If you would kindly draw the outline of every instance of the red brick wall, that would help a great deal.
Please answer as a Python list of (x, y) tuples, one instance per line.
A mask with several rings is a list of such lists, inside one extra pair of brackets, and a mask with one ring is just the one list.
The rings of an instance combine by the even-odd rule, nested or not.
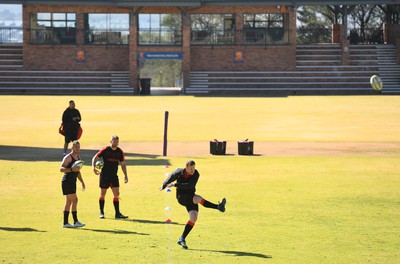
[[(191, 46), (191, 70), (196, 71), (265, 71), (294, 70), (296, 63), (296, 47), (294, 42), (296, 26), (295, 23), (294, 11), (291, 11), (289, 17), (290, 40), (289, 41), (290, 45), (278, 46)], [(235, 13), (237, 30), (242, 30), (243, 24), (243, 15), (249, 13), (269, 13), (280, 12), (276, 6), (259, 7), (244, 7), (237, 6), (233, 7), (205, 7), (191, 11), (192, 14), (197, 13)], [(243, 63), (234, 63), (234, 51), (244, 51), (245, 58)], [(236, 39), (239, 40), (241, 35), (237, 34)]]
[[(129, 70), (133, 72), (131, 83), (135, 83), (136, 69), (136, 52), (141, 51), (180, 51), (184, 52), (183, 68), (187, 83), (190, 70), (209, 70), (226, 71), (241, 70), (245, 71), (290, 70), (295, 69), (295, 26), (295, 12), (290, 10), (290, 45), (284, 46), (268, 46), (264, 47), (256, 46), (190, 46), (190, 22), (188, 18), (190, 14), (199, 13), (232, 13), (236, 15), (237, 30), (241, 30), (243, 13), (257, 13), (280, 12), (276, 6), (266, 7), (202, 7), (197, 9), (183, 8), (188, 17), (183, 19), (183, 47), (143, 47), (132, 43), (128, 46), (107, 46), (83, 45), (83, 13), (112, 13), (131, 13), (132, 9), (128, 7), (67, 6), (49, 5), (24, 5), (23, 13), (24, 27), (24, 68), (34, 70)], [(77, 25), (78, 29), (77, 38), (78, 44), (74, 46), (62, 45), (31, 45), (29, 41), (30, 37), (29, 32), (29, 17), (30, 12), (72, 12), (77, 13)], [(177, 7), (144, 7), (139, 13), (182, 13)], [(78, 48), (83, 48), (86, 52), (86, 61), (82, 63), (75, 62), (75, 53)], [(239, 64), (234, 63), (234, 50), (245, 51), (245, 61)], [(131, 36), (129, 41), (136, 41), (136, 36)], [(138, 32), (131, 29), (131, 34)]]
[[(83, 30), (84, 25), (82, 13), (108, 13), (112, 12), (119, 13), (131, 13), (130, 8), (107, 7), (71, 6), (65, 6), (43, 5), (24, 5), (23, 11), (24, 33), (24, 52), (23, 56), (24, 60), (24, 69), (33, 70), (123, 70), (125, 71), (129, 69), (129, 46), (115, 46), (83, 45)], [(34, 12), (70, 12), (77, 13), (77, 45), (30, 45), (30, 13)], [(76, 49), (83, 48), (86, 52), (86, 62), (77, 63), (75, 59)]]
[(81, 47), (85, 50), (86, 60), (83, 62), (77, 62), (75, 58), (78, 47), (74, 46), (58, 46), (40, 45), (34, 46), (30, 45), (29, 48), (24, 47), (24, 68), (31, 70), (107, 70), (111, 71), (118, 70), (127, 71), (129, 68), (129, 47), (111, 46), (107, 47), (87, 46)]
[[(274, 71), (293, 70), (296, 62), (295, 59), (295, 50), (290, 49), (290, 46), (258, 47), (195, 47), (191, 46), (191, 70), (196, 71)], [(244, 51), (244, 59), (243, 63), (234, 63), (234, 51)]]

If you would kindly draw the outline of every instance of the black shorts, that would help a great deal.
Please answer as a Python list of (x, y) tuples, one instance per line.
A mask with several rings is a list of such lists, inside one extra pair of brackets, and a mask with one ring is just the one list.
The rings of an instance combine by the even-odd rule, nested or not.
[(62, 187), (63, 195), (74, 194), (76, 193), (76, 181), (62, 181)]
[(65, 143), (68, 143), (72, 141), (77, 140), (78, 134), (78, 129), (66, 129), (64, 133), (65, 139)]
[(189, 212), (193, 210), (195, 211), (199, 211), (199, 207), (198, 204), (194, 204), (193, 202), (193, 198), (195, 194), (177, 194), (177, 199), (179, 203), (180, 204), (186, 207), (187, 211)]
[(102, 174), (100, 174), (99, 181), (99, 187), (102, 189), (106, 189), (116, 187), (120, 187), (119, 183), (119, 179), (117, 175), (111, 176), (106, 176)]

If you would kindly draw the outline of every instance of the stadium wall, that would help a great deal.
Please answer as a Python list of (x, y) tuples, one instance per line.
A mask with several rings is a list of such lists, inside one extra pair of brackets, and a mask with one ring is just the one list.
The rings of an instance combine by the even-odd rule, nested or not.
[[(190, 71), (198, 70), (223, 71), (247, 71), (294, 70), (296, 63), (296, 24), (295, 9), (283, 11), (276, 6), (232, 6), (188, 8), (166, 7), (144, 7), (140, 9), (134, 7), (82, 6), (44, 5), (25, 4), (23, 8), (23, 19), (24, 35), (23, 50), (24, 70), (92, 70), (131, 71), (131, 84), (134, 88), (137, 84), (137, 61), (136, 56), (137, 52), (156, 51), (170, 51), (183, 52), (183, 64), (184, 86), (189, 83)], [(145, 13), (175, 13), (182, 14), (183, 28), (183, 44), (179, 46), (143, 46), (137, 45), (137, 16), (132, 20), (129, 39), (131, 44), (125, 46), (111, 45), (106, 46), (96, 45), (84, 45), (84, 13), (133, 13), (137, 12)], [(281, 45), (247, 46), (240, 43), (225, 46), (191, 45), (190, 15), (211, 13), (218, 14), (230, 13), (235, 14), (236, 19), (235, 23), (238, 34), (243, 28), (243, 15), (247, 13), (272, 13), (275, 12), (288, 12), (289, 24), (289, 44)], [(67, 12), (76, 13), (77, 43), (73, 45), (39, 45), (30, 43), (30, 13), (37, 12)], [(84, 49), (86, 58), (85, 63), (77, 63), (75, 59), (77, 49)], [(245, 57), (242, 63), (234, 63), (234, 53), (239, 50), (243, 52)], [(240, 35), (236, 34), (236, 39), (240, 39)]]

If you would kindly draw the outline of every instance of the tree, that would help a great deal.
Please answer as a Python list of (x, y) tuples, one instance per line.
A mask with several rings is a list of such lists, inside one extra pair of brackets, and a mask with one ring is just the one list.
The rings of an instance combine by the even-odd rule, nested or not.
[(151, 78), (151, 87), (174, 87), (182, 78), (182, 61), (176, 60), (145, 60), (143, 61), (139, 61), (139, 66), (140, 78)]
[(387, 6), (382, 5), (378, 5), (380, 9), (384, 12), (385, 16), (385, 20), (387, 23), (394, 24), (398, 24), (400, 20), (400, 5), (385, 5)]
[(359, 39), (362, 43), (381, 43), (383, 40), (382, 26), (384, 17), (383, 11), (377, 7), (379, 5), (358, 5), (354, 7), (354, 10), (350, 14), (351, 22), (350, 27), (352, 27), (351, 32), (357, 32)]
[(297, 18), (300, 24), (300, 25), (297, 29), (297, 43), (327, 43), (331, 42), (331, 38), (329, 26), (333, 23), (323, 15), (321, 6), (303, 6), (298, 8), (297, 14)]
[(383, 21), (393, 22), (394, 21), (399, 21), (399, 17), (400, 9), (399, 5), (386, 6), (370, 5), (355, 5), (351, 6), (341, 5), (329, 5), (327, 6), (305, 6), (299, 7), (297, 14), (297, 18), (300, 26), (298, 28), (298, 43), (323, 42), (330, 42), (329, 26), (332, 24), (345, 24), (345, 21), (349, 21), (348, 26), (350, 30), (350, 36), (352, 43), (356, 43), (360, 42), (367, 43), (379, 43), (383, 40), (382, 27)]
[(336, 5), (332, 6), (328, 5), (329, 6), (323, 6), (321, 12), (321, 14), (327, 18), (330, 22), (334, 24), (338, 24), (343, 23), (343, 8), (340, 6)]

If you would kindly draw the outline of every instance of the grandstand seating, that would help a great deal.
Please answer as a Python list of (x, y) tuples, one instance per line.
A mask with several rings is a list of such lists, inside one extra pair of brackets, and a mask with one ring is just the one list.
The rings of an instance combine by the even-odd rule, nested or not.
[[(191, 71), (190, 86), (185, 88), (185, 93), (194, 95), (219, 94), (245, 95), (292, 94), (368, 94), (373, 93), (369, 83), (369, 77), (375, 74), (380, 75), (384, 83), (383, 93), (400, 94), (400, 66), (396, 62), (396, 48), (392, 45), (351, 45), (349, 52), (350, 56), (348, 65), (342, 65), (342, 57), (339, 45), (331, 44), (321, 44), (317, 45), (298, 45), (296, 53), (296, 70), (292, 71)], [(0, 48), (0, 94), (133, 94), (133, 89), (129, 86), (129, 71), (40, 71), (24, 70), (22, 44), (2, 44)]]
[(186, 90), (186, 94), (240, 94), (245, 95), (282, 93), (287, 94), (366, 94), (373, 93), (369, 83), (370, 77), (375, 74), (380, 75), (384, 83), (384, 93), (400, 93), (400, 65), (396, 65), (396, 50), (394, 45), (351, 45), (350, 50), (350, 65), (342, 65), (342, 57), (339, 45), (331, 44), (320, 44), (318, 45), (306, 45), (298, 46), (296, 52), (296, 71), (231, 71), (218, 72), (212, 71), (192, 71), (190, 78), (190, 85)]

